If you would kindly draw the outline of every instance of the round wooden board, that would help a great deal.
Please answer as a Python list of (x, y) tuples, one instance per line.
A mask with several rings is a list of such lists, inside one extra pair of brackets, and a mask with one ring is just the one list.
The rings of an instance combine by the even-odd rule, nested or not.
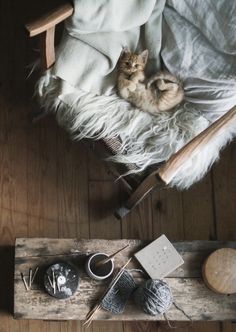
[(236, 293), (236, 250), (231, 248), (223, 248), (217, 250), (210, 255), (206, 260), (203, 266), (202, 272), (204, 281), (209, 288), (214, 291), (218, 293), (225, 294), (231, 294)]

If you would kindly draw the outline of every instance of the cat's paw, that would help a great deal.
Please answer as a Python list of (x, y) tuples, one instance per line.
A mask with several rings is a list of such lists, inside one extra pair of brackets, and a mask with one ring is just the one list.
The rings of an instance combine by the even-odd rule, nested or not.
[(130, 92), (134, 92), (136, 88), (136, 85), (133, 83), (131, 81), (128, 87), (128, 89)]
[(122, 98), (126, 100), (129, 96), (129, 92), (127, 88), (124, 88), (120, 90), (120, 93), (119, 93)]
[(158, 79), (156, 83), (157, 86), (160, 91), (161, 89), (161, 91), (166, 89), (166, 84), (163, 79)]

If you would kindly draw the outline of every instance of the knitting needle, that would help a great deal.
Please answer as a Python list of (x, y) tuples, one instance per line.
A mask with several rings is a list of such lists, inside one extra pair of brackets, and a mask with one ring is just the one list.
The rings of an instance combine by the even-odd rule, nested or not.
[(127, 244), (127, 245), (120, 249), (116, 251), (116, 252), (109, 256), (99, 261), (94, 264), (96, 268), (97, 268), (107, 263), (119, 253), (124, 250), (128, 247), (129, 247), (129, 244)]
[(47, 275), (50, 286), (53, 288), (53, 284), (49, 275)]
[(33, 274), (31, 282), (31, 286), (33, 284), (34, 280), (39, 269), (39, 267), (37, 266)]
[(57, 282), (56, 280), (58, 291), (60, 292), (61, 291), (60, 286), (59, 279), (57, 277)]
[(53, 292), (55, 295), (56, 291), (56, 283), (54, 270), (52, 271), (53, 281)]
[(86, 317), (86, 321), (82, 325), (88, 327), (91, 323), (93, 319), (93, 318), (97, 311), (99, 311), (101, 307), (101, 303), (103, 299), (107, 294), (110, 290), (115, 284), (121, 276), (126, 267), (129, 263), (131, 261), (132, 257), (121, 267), (117, 274), (111, 282), (110, 284), (103, 294), (95, 307), (88, 313)]
[(26, 291), (29, 291), (29, 288), (26, 281), (24, 276), (22, 272), (21, 275), (21, 277), (25, 287)]
[(29, 278), (28, 279), (29, 289), (31, 289), (32, 281), (32, 268), (30, 268), (29, 271)]

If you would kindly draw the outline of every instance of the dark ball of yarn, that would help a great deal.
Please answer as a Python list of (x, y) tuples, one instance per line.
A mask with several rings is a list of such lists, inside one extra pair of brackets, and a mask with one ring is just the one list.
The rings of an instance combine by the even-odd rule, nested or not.
[(171, 290), (168, 284), (161, 280), (154, 280), (150, 279), (143, 284), (135, 291), (134, 296), (135, 301), (141, 308), (144, 312), (150, 315), (156, 315), (165, 313), (169, 309), (173, 302), (173, 298)]

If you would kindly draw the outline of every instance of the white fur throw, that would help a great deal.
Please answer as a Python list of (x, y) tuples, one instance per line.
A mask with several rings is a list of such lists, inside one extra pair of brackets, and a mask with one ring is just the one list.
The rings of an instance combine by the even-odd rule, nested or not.
[[(81, 91), (75, 90), (59, 79), (50, 75), (50, 70), (39, 80), (37, 87), (37, 91), (42, 107), (49, 111), (54, 111), (56, 115), (58, 123), (66, 129), (71, 135), (73, 139), (78, 140), (86, 137), (94, 139), (109, 138), (120, 136), (122, 142), (122, 146), (118, 154), (110, 159), (117, 162), (124, 163), (132, 163), (137, 165), (138, 171), (142, 171), (148, 166), (168, 159), (168, 158), (209, 125), (209, 121), (187, 103), (175, 112), (163, 112), (156, 116), (152, 116), (135, 108), (115, 95), (107, 96), (95, 96)], [(215, 141), (205, 147), (201, 152), (190, 159), (176, 176), (170, 185), (175, 186), (181, 189), (187, 188), (195, 182), (202, 178), (215, 160), (218, 159), (220, 150), (225, 144), (231, 140), (236, 133), (236, 125), (227, 131), (220, 134)], [(63, 91), (69, 91), (62, 95), (60, 93), (61, 85), (63, 85)]]

